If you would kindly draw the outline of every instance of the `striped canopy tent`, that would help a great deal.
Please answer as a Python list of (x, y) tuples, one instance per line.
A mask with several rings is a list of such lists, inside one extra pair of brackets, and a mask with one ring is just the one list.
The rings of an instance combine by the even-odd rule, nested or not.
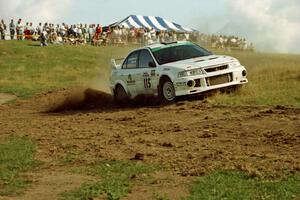
[(157, 31), (166, 31), (185, 32), (192, 32), (196, 31), (196, 30), (189, 28), (184, 27), (176, 23), (172, 22), (169, 21), (160, 17), (151, 16), (131, 15), (120, 21), (113, 24), (109, 25), (110, 27), (123, 26), (127, 28), (147, 28), (151, 29), (152, 28), (156, 30)]

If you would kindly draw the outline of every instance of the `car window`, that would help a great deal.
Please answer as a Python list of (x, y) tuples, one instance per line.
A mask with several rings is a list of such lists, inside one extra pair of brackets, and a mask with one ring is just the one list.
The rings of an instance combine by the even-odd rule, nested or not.
[(138, 57), (139, 53), (138, 51), (131, 53), (126, 60), (123, 67), (124, 68), (130, 69), (137, 68), (138, 61)]
[(126, 69), (127, 61), (127, 57), (126, 60), (123, 62), (122, 69)]
[(189, 59), (197, 57), (200, 57), (212, 55), (212, 53), (211, 53), (205, 49), (199, 46), (191, 44), (187, 44), (189, 45), (181, 45), (164, 48), (160, 50), (153, 52), (154, 56), (155, 57), (157, 62), (161, 65), (164, 64), (178, 61), (183, 60)]
[(139, 59), (139, 68), (148, 68), (149, 66), (149, 62), (154, 62), (152, 57), (149, 51), (147, 50), (143, 50), (140, 52)]

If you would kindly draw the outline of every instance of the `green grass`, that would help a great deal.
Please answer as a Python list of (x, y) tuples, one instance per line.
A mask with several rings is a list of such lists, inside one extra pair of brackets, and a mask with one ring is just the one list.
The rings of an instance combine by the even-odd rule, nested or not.
[(78, 199), (82, 200), (86, 200), (98, 197), (103, 196), (110, 200), (121, 199), (119, 198), (126, 196), (130, 192), (132, 187), (134, 184), (134, 179), (142, 174), (146, 175), (159, 169), (159, 167), (155, 166), (150, 166), (134, 162), (114, 161), (107, 161), (80, 169), (79, 171), (93, 176), (100, 177), (99, 181), (92, 183), (84, 184), (79, 188), (75, 190), (61, 194), (61, 200), (74, 200)]
[(300, 198), (300, 176), (299, 174), (277, 180), (269, 180), (265, 179), (253, 178), (242, 172), (214, 172), (214, 173), (197, 179), (196, 183), (193, 187), (191, 191), (191, 196), (185, 199), (188, 200), (196, 200), (200, 199), (211, 200), (219, 200), (223, 199), (234, 200), (241, 200), (239, 199), (248, 200), (291, 200)]
[(11, 137), (7, 139), (7, 140), (0, 144), (0, 195), (4, 195), (15, 194), (23, 188), (29, 183), (26, 179), (22, 177), (21, 173), (31, 169), (37, 165), (37, 162), (34, 157), (36, 151), (36, 147), (34, 143), (28, 139), (23, 137)]
[(39, 42), (23, 41), (0, 41), (0, 92), (11, 93), (26, 99), (38, 93), (59, 88), (64, 88), (72, 86), (84, 85), (88, 84), (93, 79), (108, 79), (110, 64), (110, 59), (113, 57), (125, 56), (126, 54), (132, 47), (122, 47), (118, 48), (114, 47), (95, 47), (87, 45), (83, 46), (54, 45), (44, 48), (37, 46)]
[[(284, 54), (251, 53), (247, 52), (226, 52), (226, 53), (239, 59), (241, 63), (245, 66), (248, 72), (248, 77), (249, 83), (242, 88), (239, 93), (225, 94), (220, 94), (209, 101), (218, 104), (248, 105), (287, 105), (300, 107), (300, 55)], [(222, 54), (225, 52), (217, 52)]]
[[(0, 92), (12, 93), (21, 98), (29, 98), (38, 93), (59, 88), (64, 88), (72, 86), (82, 86), (91, 85), (92, 80), (96, 80), (97, 84), (103, 85), (107, 87), (110, 68), (110, 58), (120, 58), (126, 56), (130, 50), (137, 48), (132, 46), (122, 47), (95, 47), (87, 45), (83, 46), (53, 45), (44, 48), (36, 46), (38, 42), (20, 41), (0, 41)], [(239, 59), (243, 65), (247, 68), (249, 83), (237, 94), (220, 94), (209, 99), (210, 103), (217, 104), (249, 105), (283, 105), (300, 107), (300, 55), (258, 53), (234, 51), (228, 52), (216, 51), (217, 54), (231, 55)]]

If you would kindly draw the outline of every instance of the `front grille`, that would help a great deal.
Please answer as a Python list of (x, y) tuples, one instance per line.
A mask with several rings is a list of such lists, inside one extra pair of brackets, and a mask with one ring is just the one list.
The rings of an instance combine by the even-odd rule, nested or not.
[(219, 66), (203, 69), (208, 73), (218, 71), (219, 71), (223, 70), (228, 69), (228, 65), (221, 65), (223, 66)]
[(207, 87), (208, 86), (213, 86), (221, 84), (227, 83), (232, 81), (232, 74), (226, 74), (218, 76), (217, 76), (206, 78)]
[(195, 87), (201, 87), (201, 84), (200, 79), (196, 79), (194, 80), (195, 82)]

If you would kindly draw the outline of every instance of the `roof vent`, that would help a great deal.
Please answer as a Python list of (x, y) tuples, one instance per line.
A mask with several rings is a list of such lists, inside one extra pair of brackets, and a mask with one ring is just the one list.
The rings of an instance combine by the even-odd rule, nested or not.
[(173, 44), (177, 44), (179, 42), (175, 41), (171, 41), (173, 42), (163, 42), (160, 44), (166, 45)]

